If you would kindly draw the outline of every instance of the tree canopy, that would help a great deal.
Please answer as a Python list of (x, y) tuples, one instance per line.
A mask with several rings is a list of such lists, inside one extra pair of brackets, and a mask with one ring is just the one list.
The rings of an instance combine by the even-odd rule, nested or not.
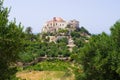
[(111, 29), (111, 33), (112, 34), (108, 35), (105, 33), (104, 33), (97, 35), (93, 36), (89, 41), (89, 43), (84, 46), (80, 51), (79, 58), (78, 62), (82, 65), (83, 65), (83, 72), (84, 76), (83, 80), (89, 80), (87, 79), (92, 80), (119, 80), (120, 78), (120, 62), (119, 64), (120, 60), (120, 43), (119, 45), (120, 37), (120, 22), (116, 22)]
[(3, 5), (3, 1), (0, 0), (0, 80), (10, 80), (11, 76), (15, 73), (15, 69), (14, 68), (16, 67), (12, 67), (18, 58), (18, 54), (22, 49), (22, 40), (23, 32), (22, 34), (23, 28), (20, 26), (22, 25), (16, 25), (16, 22), (15, 21), (9, 22), (8, 18), (9, 10), (8, 8), (4, 8)]

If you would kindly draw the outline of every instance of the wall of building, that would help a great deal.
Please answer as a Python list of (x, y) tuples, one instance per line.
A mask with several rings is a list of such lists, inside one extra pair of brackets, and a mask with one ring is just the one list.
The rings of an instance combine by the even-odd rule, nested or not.
[(42, 32), (54, 32), (59, 30), (60, 29), (64, 29), (68, 26), (66, 25), (70, 25), (70, 27), (73, 27), (75, 29), (79, 28), (79, 21), (73, 20), (71, 20), (68, 22), (65, 21), (61, 18), (54, 17), (53, 20), (47, 21), (44, 25), (42, 29)]

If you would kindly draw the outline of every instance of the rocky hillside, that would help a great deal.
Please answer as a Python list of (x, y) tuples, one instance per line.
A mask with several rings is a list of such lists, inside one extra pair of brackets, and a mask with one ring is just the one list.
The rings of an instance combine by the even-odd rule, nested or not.
[(80, 47), (80, 44), (78, 44), (79, 42), (84, 43), (84, 42), (88, 42), (88, 38), (89, 39), (91, 35), (84, 27), (73, 29), (72, 28), (68, 26), (68, 27), (64, 29), (60, 29), (57, 31), (53, 33), (54, 32), (41, 33), (41, 40), (44, 42), (52, 42), (56, 43), (62, 40), (62, 41), (67, 42), (68, 45), (67, 46), (71, 48), (72, 46), (72, 48), (76, 45)]

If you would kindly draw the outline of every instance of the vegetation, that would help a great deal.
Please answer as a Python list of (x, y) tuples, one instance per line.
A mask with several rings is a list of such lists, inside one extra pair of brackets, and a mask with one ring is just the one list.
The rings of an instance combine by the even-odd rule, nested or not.
[[(46, 60), (48, 61), (44, 61), (31, 66), (28, 66), (24, 68), (23, 69), (22, 71), (17, 73), (17, 75), (19, 78), (23, 78), (24, 76), (24, 80), (25, 79), (24, 75), (28, 74), (32, 72), (34, 72), (35, 73), (37, 71), (41, 71), (39, 72), (38, 72), (35, 74), (42, 72), (44, 72), (44, 73), (45, 76), (46, 74), (46, 71), (48, 75), (49, 73), (50, 76), (47, 75), (48, 76), (46, 77), (44, 76), (44, 78), (44, 79), (47, 78), (47, 80), (54, 80), (54, 77), (56, 79), (60, 78), (59, 79), (69, 80), (67, 79), (72, 80), (74, 80), (75, 79), (74, 74), (73, 68), (74, 70), (76, 66), (72, 66), (70, 62), (66, 62), (58, 60)], [(35, 80), (38, 80), (40, 79), (43, 80), (42, 77), (39, 76), (38, 79)], [(21, 74), (25, 74), (22, 76), (19, 74)], [(55, 75), (56, 76), (53, 76), (51, 75)]]
[(25, 70), (29, 70), (42, 71), (65, 71), (65, 72), (69, 70), (67, 69), (71, 67), (71, 66), (69, 62), (66, 62), (58, 60), (50, 60), (52, 61), (47, 60), (49, 61), (44, 61), (36, 64), (32, 66), (28, 66), (23, 69)]
[[(18, 80), (59, 80), (61, 79), (64, 80), (62, 79), (67, 80), (74, 80), (74, 77), (72, 76), (66, 76), (65, 77), (66, 73), (62, 71), (21, 71), (23, 72), (18, 72), (17, 75), (17, 77), (21, 78)], [(34, 75), (34, 76), (33, 77), (33, 75)]]
[(64, 57), (67, 57), (71, 54), (68, 49), (65, 43), (57, 43), (59, 44), (52, 43), (48, 43), (34, 42), (26, 42), (25, 45), (24, 49), (25, 47), (25, 51), (21, 52), (19, 55), (21, 59), (22, 62), (30, 62), (36, 59), (37, 58), (41, 57), (45, 57), (45, 54), (48, 58), (51, 57), (59, 57), (60, 55)]
[[(59, 57), (59, 55), (66, 57), (66, 56), (71, 57), (71, 62), (72, 60), (75, 64), (79, 64), (75, 66), (79, 67), (77, 68), (72, 68), (74, 72), (76, 80), (89, 80), (87, 79), (94, 80), (117, 80), (120, 78), (119, 59), (119, 39), (120, 41), (119, 37), (120, 33), (119, 34), (120, 28), (120, 22), (116, 22), (112, 28), (111, 29), (111, 34), (109, 35), (103, 32), (102, 34), (94, 35), (90, 37), (89, 38), (90, 34), (85, 28), (82, 28), (82, 30), (74, 31), (70, 34), (74, 40), (74, 42), (76, 45), (73, 49), (72, 55), (69, 51), (67, 45), (66, 47), (68, 40), (67, 42), (67, 38), (63, 38), (58, 40), (57, 43), (52, 42), (50, 43), (45, 42), (29, 41), (25, 42), (25, 47), (24, 47), (26, 51), (25, 51), (20, 55), (23, 62), (29, 62), (33, 60), (38, 57), (41, 57), (46, 55), (49, 57)], [(29, 66), (24, 69), (30, 70), (34, 70), (43, 71), (48, 70), (55, 71), (53, 70), (62, 71), (67, 71), (69, 67), (71, 68), (71, 66), (69, 66), (66, 67), (66, 64), (64, 62), (63, 64), (59, 62), (54, 61), (52, 62), (42, 62), (37, 64), (33, 66)], [(87, 43), (86, 40), (89, 40)], [(65, 66), (61, 66), (64, 65), (65, 65)]]
[[(109, 35), (103, 32), (104, 33), (96, 35), (92, 35), (83, 27), (82, 27), (77, 30), (62, 30), (62, 29), (57, 32), (53, 33), (48, 33), (34, 34), (31, 27), (27, 27), (24, 33), (21, 24), (17, 25), (15, 20), (13, 21), (9, 21), (8, 19), (9, 9), (3, 7), (3, 1), (0, 0), (0, 65), (0, 80), (17, 80), (17, 78), (15, 78), (15, 73), (20, 69), (16, 66), (15, 66), (18, 61), (23, 63), (30, 63), (42, 57), (42, 58), (46, 58), (48, 61), (38, 62), (40, 63), (30, 65), (26, 67), (22, 66), (23, 70), (34, 71), (61, 71), (64, 75), (62, 79), (66, 76), (72, 75), (74, 72), (76, 80), (119, 80), (120, 78), (120, 27), (120, 21), (117, 21), (111, 28), (111, 34)], [(76, 46), (74, 47), (72, 52), (69, 51), (69, 47), (67, 47), (69, 39), (69, 37), (73, 39)], [(47, 36), (63, 36), (65, 37), (59, 39), (54, 42), (49, 42), (49, 37)], [(70, 59), (66, 62), (58, 60), (56, 59), (63, 58), (67, 58), (70, 57)]]
[(9, 10), (8, 8), (4, 8), (3, 5), (3, 1), (0, 0), (0, 80), (10, 80), (12, 78), (16, 71), (16, 67), (14, 67), (14, 63), (18, 60), (18, 53), (23, 50), (22, 49), (23, 44), (22, 42), (23, 32), (22, 33), (23, 29), (21, 26), (22, 25), (16, 25), (16, 22), (15, 21), (9, 22), (8, 17)]
[(84, 76), (80, 77), (84, 80), (89, 80), (87, 79), (92, 80), (119, 80), (120, 78), (120, 68), (119, 64), (120, 60), (120, 53), (119, 55), (120, 49), (119, 41), (120, 39), (120, 22), (116, 22), (112, 28), (111, 29), (111, 33), (112, 34), (108, 35), (104, 33), (97, 35), (93, 36), (89, 41), (89, 43), (84, 46), (81, 50), (79, 56), (80, 60), (79, 58), (78, 63), (80, 63), (83, 67), (84, 72), (83, 73)]

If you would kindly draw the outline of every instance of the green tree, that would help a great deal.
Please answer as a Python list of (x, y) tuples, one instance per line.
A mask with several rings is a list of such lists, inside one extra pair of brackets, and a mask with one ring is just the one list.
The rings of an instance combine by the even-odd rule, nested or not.
[(119, 21), (115, 23), (111, 29), (111, 36), (117, 47), (120, 48), (120, 21)]
[(120, 37), (120, 22), (116, 22), (118, 23), (115, 23), (111, 29), (111, 35), (108, 36), (107, 34), (103, 33), (95, 36), (95, 35), (90, 39), (88, 44), (87, 44), (80, 50), (80, 54), (79, 56), (80, 60), (78, 60), (78, 64), (79, 63), (83, 65), (83, 72), (84, 76), (81, 78), (84, 80), (89, 80), (87, 79), (92, 80), (119, 80), (120, 78), (120, 62), (119, 64), (120, 60), (120, 43), (119, 45)]
[(75, 31), (74, 31), (70, 33), (72, 34), (70, 35), (74, 38), (72, 39), (79, 38), (80, 38), (80, 33)]
[(112, 26), (111, 31), (111, 40), (112, 40), (114, 44), (113, 49), (113, 53), (111, 54), (111, 58), (113, 62), (112, 64), (112, 68), (115, 72), (116, 70), (116, 73), (119, 77), (120, 79), (120, 62), (119, 64), (120, 60), (120, 21), (118, 21)]
[(32, 28), (31, 27), (27, 27), (25, 31), (27, 34), (32, 34)]
[(65, 38), (58, 39), (57, 42), (58, 43), (65, 43), (67, 46), (68, 42), (68, 40), (65, 36)]
[(90, 35), (89, 31), (82, 26), (80, 29), (80, 32), (82, 32), (86, 33)]
[(15, 67), (13, 67), (15, 62), (16, 62), (17, 59), (18, 61), (18, 54), (22, 49), (22, 40), (23, 32), (22, 34), (23, 28), (21, 28), (21, 25), (16, 25), (15, 21), (13, 22), (9, 22), (8, 20), (8, 16), (9, 10), (8, 8), (4, 8), (3, 5), (3, 1), (0, 0), (0, 80), (10, 80), (14, 73), (16, 72)]
[(32, 28), (31, 27), (27, 27), (25, 31), (25, 39), (31, 41), (35, 40), (34, 39), (34, 34), (32, 32)]
[(110, 77), (107, 77), (112, 75), (108, 72), (108, 71), (112, 70), (110, 69), (110, 65), (108, 61), (109, 61), (109, 57), (108, 57), (111, 51), (111, 44), (108, 44), (108, 42), (110, 43), (109, 35), (108, 37), (107, 35), (103, 33), (102, 35), (98, 35), (92, 38), (88, 44), (86, 45), (85, 46), (81, 51), (80, 57), (81, 61), (81, 63), (83, 66), (84, 72), (86, 76), (86, 79), (94, 80), (92, 79), (99, 80), (111, 80)]
[(82, 48), (85, 43), (83, 40), (78, 38), (79, 39), (75, 39), (75, 42), (74, 42), (76, 46), (80, 48), (81, 46)]

